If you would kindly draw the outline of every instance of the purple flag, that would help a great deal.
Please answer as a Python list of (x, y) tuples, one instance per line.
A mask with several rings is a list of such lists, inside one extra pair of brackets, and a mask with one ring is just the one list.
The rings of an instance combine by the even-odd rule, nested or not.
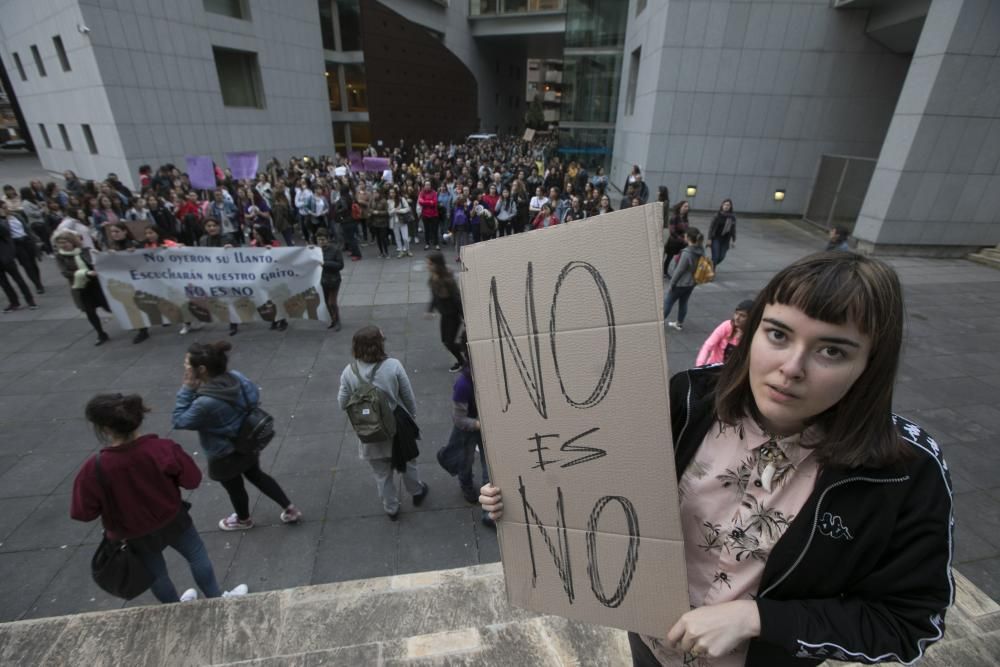
[(348, 157), (352, 171), (356, 172), (360, 172), (364, 170), (363, 158), (361, 152), (350, 151), (348, 153)]
[(234, 179), (239, 180), (252, 180), (256, 178), (258, 166), (258, 157), (257, 153), (251, 152), (239, 152), (237, 153), (226, 153), (226, 159)]
[(365, 157), (363, 160), (363, 166), (365, 171), (372, 172), (381, 172), (390, 168), (390, 161), (388, 158), (370, 157)]
[(209, 156), (186, 156), (187, 171), (191, 185), (197, 189), (214, 189), (216, 185), (215, 173), (212, 158)]

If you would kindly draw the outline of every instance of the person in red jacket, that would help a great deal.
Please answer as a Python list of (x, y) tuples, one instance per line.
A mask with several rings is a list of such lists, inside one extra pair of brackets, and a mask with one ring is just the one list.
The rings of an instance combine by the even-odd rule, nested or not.
[(244, 583), (225, 593), (220, 588), (205, 546), (188, 513), (188, 505), (182, 502), (180, 489), (196, 489), (203, 476), (193, 460), (177, 442), (150, 434), (139, 436), (138, 432), (147, 409), (140, 395), (98, 394), (87, 403), (85, 413), (105, 447), (85, 462), (74, 481), (70, 512), (72, 519), (88, 522), (100, 517), (107, 537), (113, 540), (125, 540), (140, 557), (153, 578), (151, 589), (157, 600), (164, 603), (193, 600), (198, 596), (194, 588), (179, 596), (169, 576), (162, 552), (169, 545), (187, 560), (196, 583), (206, 597), (246, 595), (247, 588)]
[(440, 250), (438, 234), (439, 222), (439, 217), (437, 193), (433, 188), (430, 181), (426, 181), (418, 197), (418, 208), (419, 214), (422, 220), (425, 232), (425, 250), (429, 250), (432, 242), (436, 250)]
[(532, 229), (537, 230), (560, 224), (558, 216), (553, 213), (552, 205), (547, 203), (542, 206), (541, 210), (532, 222)]

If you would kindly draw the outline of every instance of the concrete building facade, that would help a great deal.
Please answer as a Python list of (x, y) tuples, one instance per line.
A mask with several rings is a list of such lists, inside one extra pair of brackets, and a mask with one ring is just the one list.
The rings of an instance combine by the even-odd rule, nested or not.
[(640, 165), (650, 186), (667, 185), (674, 201), (688, 198), (693, 208), (714, 210), (724, 198), (732, 198), (737, 211), (788, 216), (807, 215), (821, 225), (848, 223), (864, 251), (956, 254), (1000, 240), (1000, 3), (982, 0), (750, 0), (746, 2), (705, 0), (630, 0), (617, 110), (611, 178), (620, 185), (634, 164)]

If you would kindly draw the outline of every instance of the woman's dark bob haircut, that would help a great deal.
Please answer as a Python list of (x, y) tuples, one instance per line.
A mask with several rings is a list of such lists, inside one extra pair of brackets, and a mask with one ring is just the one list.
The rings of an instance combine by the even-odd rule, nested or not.
[(381, 330), (376, 326), (369, 325), (361, 328), (354, 335), (352, 341), (352, 354), (357, 360), (369, 363), (377, 363), (388, 358), (384, 348), (385, 339)]
[(894, 270), (881, 261), (853, 253), (823, 252), (802, 258), (779, 272), (757, 296), (749, 313), (745, 335), (721, 371), (715, 398), (718, 419), (725, 424), (735, 425), (748, 414), (759, 421), (760, 415), (753, 398), (749, 380), (751, 345), (767, 305), (778, 304), (797, 308), (811, 318), (833, 324), (856, 323), (860, 331), (870, 337), (872, 345), (866, 368), (844, 397), (836, 404), (809, 422), (822, 428), (824, 436), (815, 449), (820, 465), (845, 468), (884, 467), (899, 462), (907, 452), (891, 420), (893, 387), (898, 366), (904, 316), (901, 285)]

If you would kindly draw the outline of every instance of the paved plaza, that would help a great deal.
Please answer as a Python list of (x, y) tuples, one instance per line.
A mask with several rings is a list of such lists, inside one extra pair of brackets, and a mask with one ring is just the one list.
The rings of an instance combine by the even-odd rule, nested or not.
[[(294, 321), (286, 332), (269, 331), (263, 324), (244, 325), (234, 339), (231, 365), (262, 385), (264, 406), (276, 416), (278, 436), (264, 454), (262, 466), (272, 473), (306, 515), (302, 525), (282, 526), (276, 505), (252, 490), (254, 529), (244, 533), (221, 533), (216, 522), (232, 510), (222, 486), (207, 480), (187, 498), (225, 589), (244, 582), (255, 591), (489, 563), (500, 558), (495, 533), (480, 524), (478, 509), (465, 503), (455, 481), (439, 468), (433, 455), (450, 433), (451, 360), (438, 340), (438, 321), (423, 318), (429, 296), (421, 250), (413, 260), (380, 260), (366, 247), (368, 259), (346, 266), (341, 297), (344, 331), (334, 333), (315, 323)], [(204, 465), (195, 433), (170, 430), (170, 412), (180, 383), (184, 350), (192, 342), (226, 336), (218, 325), (184, 337), (173, 327), (153, 328), (150, 341), (133, 346), (130, 334), (110, 324), (111, 343), (94, 349), (94, 333), (70, 300), (68, 286), (48, 258), (42, 264), (47, 293), (39, 298), (40, 309), (0, 316), (0, 622), (122, 607), (92, 584), (87, 567), (101, 532), (97, 523), (84, 524), (68, 519), (69, 496), (76, 471), (97, 444), (83, 417), (83, 405), (97, 391), (141, 392), (152, 409), (143, 430), (176, 439)], [(908, 322), (904, 359), (897, 390), (897, 411), (925, 426), (944, 447), (956, 493), (955, 567), (994, 599), (1000, 598), (1000, 407), (1000, 358), (994, 353), (1000, 336), (1000, 273), (963, 260), (893, 259), (906, 287)], [(368, 467), (358, 459), (356, 441), (335, 401), (340, 372), (349, 361), (350, 333), (371, 321), (386, 332), (388, 352), (403, 362), (415, 389), (423, 437), (419, 465), (432, 493), (419, 509), (405, 499), (398, 523), (385, 518)], [(818, 234), (779, 220), (741, 220), (738, 244), (720, 268), (716, 282), (696, 289), (683, 333), (669, 332), (670, 367), (678, 371), (692, 364), (699, 344), (739, 301), (753, 295), (778, 268), (824, 244)], [(179, 590), (191, 585), (190, 572), (170, 550), (167, 562)], [(129, 605), (154, 603), (149, 593)]]

